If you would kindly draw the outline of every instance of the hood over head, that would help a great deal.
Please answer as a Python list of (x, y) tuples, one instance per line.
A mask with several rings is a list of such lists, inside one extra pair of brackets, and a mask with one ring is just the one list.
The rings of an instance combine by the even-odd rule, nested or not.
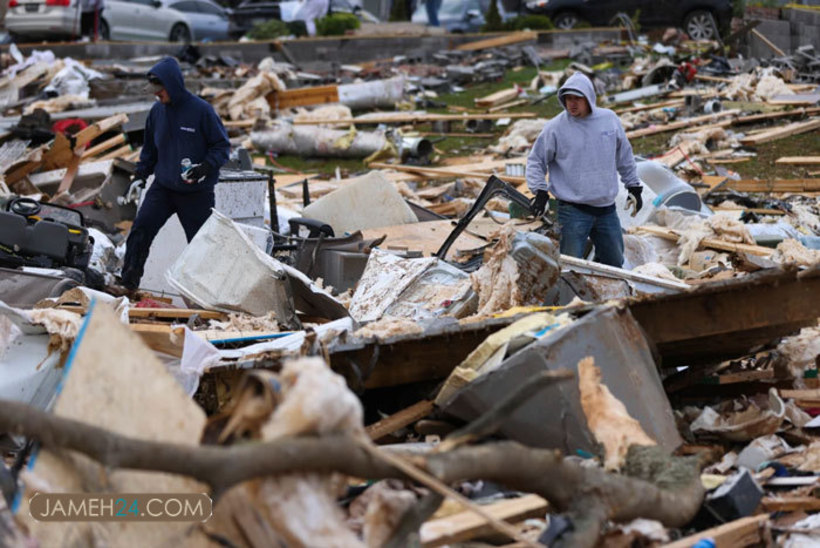
[(165, 57), (150, 69), (149, 73), (157, 77), (162, 83), (169, 95), (171, 100), (171, 104), (177, 104), (185, 98), (188, 92), (185, 87), (184, 80), (178, 62), (172, 57)]
[(596, 106), (596, 93), (592, 81), (586, 76), (579, 72), (574, 72), (561, 87), (558, 92), (558, 99), (564, 109), (566, 110), (564, 95), (570, 92), (577, 92), (579, 93), (571, 93), (577, 95), (579, 94), (586, 98), (590, 106), (590, 111), (594, 113)]

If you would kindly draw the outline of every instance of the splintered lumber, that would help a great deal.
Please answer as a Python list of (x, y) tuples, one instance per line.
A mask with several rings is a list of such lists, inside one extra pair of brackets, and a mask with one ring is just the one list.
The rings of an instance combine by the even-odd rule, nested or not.
[(761, 507), (765, 512), (789, 512), (798, 511), (813, 512), (820, 511), (820, 498), (811, 496), (771, 496), (762, 498)]
[(675, 107), (684, 106), (685, 101), (680, 99), (677, 99), (668, 101), (625, 108), (614, 110), (618, 115), (622, 114), (667, 107)]
[(807, 165), (813, 165), (820, 164), (820, 156), (792, 156), (788, 157), (781, 157), (776, 160), (775, 164)]
[(493, 113), (502, 110), (512, 108), (526, 104), (527, 104), (528, 100), (526, 99), (521, 99), (510, 102), (498, 105), (488, 109), (488, 112)]
[(376, 441), (425, 417), (433, 411), (434, 405), (432, 401), (428, 400), (422, 400), (413, 405), (402, 410), (366, 427), (366, 431), (372, 440)]
[(183, 351), (183, 337), (175, 334), (175, 330), (183, 330), (179, 327), (174, 328), (169, 325), (163, 324), (129, 324), (130, 329), (140, 336), (145, 344), (153, 350), (159, 352), (180, 358)]
[(762, 41), (766, 45), (776, 54), (781, 57), (785, 57), (786, 55), (782, 50), (773, 43), (766, 37), (756, 29), (752, 28), (749, 32)]
[(377, 116), (365, 116), (342, 119), (326, 119), (294, 120), (293, 125), (347, 124), (407, 124), (446, 121), (491, 120), (496, 120), (506, 118), (514, 119), (521, 118), (535, 118), (535, 113), (526, 113), (496, 114), (492, 113), (482, 114), (432, 114), (396, 113)]
[[(432, 547), (462, 542), (492, 533), (493, 530), (485, 519), (473, 512), (465, 511), (447, 517), (431, 520), (424, 523), (421, 528), (421, 544), (425, 547)], [(540, 496), (530, 494), (519, 498), (503, 500), (483, 506), (483, 509), (498, 519), (514, 523), (537, 517), (543, 517), (547, 510), (548, 502)]]
[[(129, 318), (134, 319), (174, 319), (187, 320), (192, 317), (196, 316), (204, 320), (214, 319), (215, 320), (223, 320), (227, 319), (227, 315), (222, 312), (209, 310), (197, 309), (159, 308), (129, 308)], [(80, 314), (86, 314), (86, 308), (82, 306), (70, 305), (60, 305), (58, 308)]]
[(118, 158), (122, 157), (132, 152), (133, 150), (130, 144), (126, 144), (98, 158), (100, 162), (101, 161)]
[[(759, 256), (770, 256), (774, 251), (774, 249), (762, 246), (747, 244), (726, 242), (721, 240), (710, 238), (704, 238), (700, 243), (699, 247), (706, 247), (723, 251), (747, 253)], [(651, 226), (638, 226), (636, 230), (654, 235), (668, 240), (677, 242), (680, 238), (680, 234), (677, 231), (663, 227)]]
[(727, 179), (724, 185), (727, 188), (743, 192), (820, 192), (820, 178), (810, 178), (808, 179), (759, 180), (755, 179), (737, 180)]
[(118, 114), (99, 121), (85, 128), (70, 138), (60, 133), (55, 136), (54, 144), (45, 154), (43, 158), (43, 165), (46, 170), (53, 170), (67, 167), (71, 162), (77, 151), (79, 151), (95, 138), (122, 125), (128, 121), (128, 116), (124, 114)]
[[(415, 166), (399, 164), (372, 163), (368, 166), (375, 169), (391, 169), (399, 171), (418, 174), (430, 178), (445, 178), (466, 177), (484, 179), (488, 178), (496, 169), (483, 170), (478, 166), (463, 167), (456, 166), (437, 168), (433, 168), (422, 166)], [(514, 176), (508, 176), (503, 174), (498, 176), (506, 181), (518, 185), (526, 183), (526, 177)]]
[(537, 32), (526, 31), (503, 35), (499, 37), (472, 42), (458, 46), (455, 49), (459, 51), (473, 51), (504, 46), (533, 40), (537, 40), (538, 36)]
[(783, 127), (774, 129), (757, 135), (740, 139), (741, 144), (748, 146), (752, 146), (816, 130), (820, 127), (820, 117), (809, 121), (793, 123)]
[(328, 85), (294, 89), (290, 90), (274, 91), (268, 94), (266, 98), (272, 109), (282, 109), (320, 104), (335, 103), (339, 103), (339, 97), (338, 86), (334, 85)]
[(81, 156), (83, 160), (95, 156), (108, 150), (114, 147), (125, 143), (127, 138), (125, 134), (121, 132), (121, 134), (106, 140), (94, 146), (87, 149)]
[(512, 101), (519, 95), (519, 90), (514, 87), (509, 89), (499, 91), (484, 97), (474, 99), (476, 107), (485, 108), (493, 107), (505, 103)]
[(768, 514), (760, 515), (742, 518), (679, 540), (675, 542), (664, 545), (664, 548), (690, 548), (700, 540), (710, 538), (714, 540), (716, 546), (723, 547), (733, 547), (737, 548), (764, 543), (763, 529), (769, 518)]
[(805, 400), (820, 400), (820, 389), (797, 389), (791, 390), (787, 389), (783, 389), (778, 391), (783, 399), (790, 398)]
[(60, 183), (55, 196), (59, 196), (69, 191), (75, 179), (78, 172), (81, 159), (79, 155), (74, 154), (67, 167), (66, 172)]
[(704, 122), (717, 122), (722, 118), (733, 117), (742, 112), (738, 109), (731, 109), (719, 113), (700, 116), (662, 125), (652, 126), (646, 128), (627, 132), (626, 136), (630, 139), (667, 132), (699, 125)]
[(814, 107), (810, 108), (803, 108), (785, 111), (767, 113), (763, 113), (738, 117), (733, 120), (733, 125), (737, 125), (757, 122), (787, 117), (799, 117), (820, 114), (820, 107)]
[(816, 105), (820, 100), (820, 95), (816, 94), (796, 94), (794, 95), (773, 97), (767, 100), (767, 104), (783, 106), (803, 106)]

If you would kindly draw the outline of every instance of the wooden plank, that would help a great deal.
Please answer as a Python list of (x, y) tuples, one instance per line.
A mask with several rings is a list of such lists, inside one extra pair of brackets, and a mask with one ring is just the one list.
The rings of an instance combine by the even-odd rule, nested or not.
[(762, 498), (761, 507), (765, 512), (782, 512), (803, 511), (807, 512), (820, 511), (820, 498), (809, 496), (771, 496)]
[(790, 124), (784, 127), (775, 129), (762, 134), (740, 139), (741, 144), (748, 146), (753, 146), (812, 131), (820, 128), (820, 118), (816, 118), (805, 122), (799, 122)]
[(813, 389), (809, 390), (805, 389), (781, 389), (779, 391), (781, 398), (791, 398), (805, 400), (816, 400), (820, 399), (820, 389)]
[(536, 118), (536, 113), (511, 113), (497, 114), (493, 113), (481, 114), (436, 114), (398, 113), (375, 116), (365, 116), (343, 119), (326, 119), (294, 120), (293, 125), (347, 124), (409, 124), (442, 121), (492, 120), (496, 120), (504, 118), (519, 119)]
[(737, 180), (727, 179), (724, 186), (727, 188), (743, 192), (820, 192), (820, 179), (816, 178), (808, 179), (782, 179), (768, 180), (746, 179)]
[(788, 156), (779, 158), (774, 162), (777, 164), (802, 165), (813, 165), (820, 164), (820, 156)]
[[(704, 238), (698, 247), (706, 247), (723, 251), (748, 253), (759, 256), (770, 256), (774, 251), (774, 249), (762, 246), (747, 244), (726, 242), (721, 240), (709, 238)], [(677, 242), (680, 237), (677, 231), (663, 227), (647, 226), (638, 226), (635, 230), (651, 234), (668, 240)]]
[(171, 338), (175, 334), (175, 330), (183, 331), (181, 327), (173, 328), (169, 325), (161, 324), (129, 324), (130, 329), (140, 336), (145, 344), (152, 350), (180, 358), (182, 357), (183, 347), (183, 337), (179, 336), (175, 337), (177, 342), (172, 342)]
[(99, 121), (78, 132), (71, 140), (62, 134), (56, 134), (53, 147), (45, 153), (43, 160), (45, 169), (50, 170), (63, 168), (68, 166), (76, 152), (80, 152), (90, 142), (101, 135), (127, 122), (129, 117), (125, 114), (118, 114)]
[(69, 191), (77, 175), (81, 158), (79, 155), (75, 154), (74, 155), (67, 167), (66, 172), (61, 181), (54, 198), (51, 201), (58, 196), (65, 194)]
[(751, 371), (747, 371), (735, 373), (729, 373), (712, 377), (707, 377), (703, 379), (704, 384), (716, 384), (723, 385), (771, 379), (775, 378), (774, 370), (753, 370)]
[(274, 91), (265, 96), (272, 109), (276, 110), (301, 106), (306, 106), (320, 104), (335, 103), (339, 102), (338, 86), (334, 85), (319, 86), (278, 91)]
[(455, 49), (459, 51), (474, 51), (484, 49), (504, 46), (533, 40), (537, 40), (538, 36), (537, 32), (526, 31), (508, 34), (498, 37), (468, 43), (457, 46)]
[(752, 213), (762, 215), (774, 215), (781, 216), (786, 215), (784, 211), (776, 209), (758, 208), (743, 208), (739, 209), (731, 208), (711, 207), (712, 211), (717, 212), (728, 212), (741, 211), (745, 213)]
[[(432, 547), (467, 541), (480, 536), (490, 534), (493, 530), (487, 521), (473, 512), (465, 511), (447, 517), (426, 521), (420, 529), (422, 547)], [(540, 496), (530, 494), (519, 498), (502, 500), (481, 507), (498, 519), (514, 523), (535, 517), (543, 517), (548, 507), (548, 502)]]
[(732, 79), (713, 76), (699, 74), (695, 74), (695, 79), (702, 81), (712, 82), (719, 83), (732, 83), (733, 81)]
[(126, 134), (121, 134), (106, 140), (84, 151), (81, 157), (84, 160), (104, 152), (118, 145), (125, 143), (127, 138)]
[(741, 112), (739, 109), (731, 109), (719, 113), (700, 116), (662, 125), (648, 127), (643, 129), (635, 130), (626, 133), (627, 137), (630, 139), (672, 131), (683, 128), (697, 126), (705, 122), (716, 122), (723, 118), (734, 117)]
[(476, 107), (485, 108), (491, 107), (514, 100), (519, 94), (519, 90), (514, 87), (513, 88), (501, 90), (484, 97), (474, 99)]
[(98, 161), (102, 161), (112, 159), (119, 158), (128, 154), (132, 152), (132, 148), (130, 144), (126, 144), (98, 158)]
[(734, 125), (760, 122), (761, 121), (777, 119), (787, 117), (799, 117), (820, 114), (820, 107), (813, 108), (804, 108), (785, 111), (765, 113), (738, 117), (734, 119)]
[(783, 51), (756, 29), (754, 28), (750, 30), (751, 34), (755, 36), (759, 39), (772, 50), (776, 54), (781, 57), (785, 57), (786, 55)]
[(501, 104), (488, 109), (488, 112), (492, 113), (495, 112), (516, 107), (521, 106), (528, 103), (528, 99), (522, 99), (514, 101), (507, 103)]
[(708, 538), (713, 539), (717, 548), (740, 548), (764, 542), (763, 529), (769, 518), (767, 514), (745, 517), (684, 538), (674, 542), (666, 544), (663, 548), (690, 548), (700, 540)]
[(615, 112), (620, 115), (626, 113), (637, 112), (659, 108), (670, 107), (677, 107), (685, 105), (685, 101), (678, 99), (667, 101), (653, 104), (649, 104), (631, 107), (620, 109), (616, 109)]
[(807, 106), (816, 105), (820, 99), (820, 95), (816, 94), (808, 95), (797, 95), (786, 97), (781, 96), (768, 99), (766, 104), (781, 106)]
[[(224, 320), (228, 318), (227, 314), (218, 311), (195, 309), (157, 308), (132, 308), (129, 309), (129, 318), (136, 319), (179, 319), (186, 320), (195, 315), (199, 316), (202, 319), (207, 319)], [(58, 308), (81, 314), (85, 314), (87, 310), (83, 307), (74, 305), (62, 305)]]
[(430, 400), (422, 400), (383, 419), (366, 427), (366, 432), (373, 441), (378, 441), (382, 438), (415, 422), (429, 415), (434, 410), (434, 403)]
[[(494, 172), (490, 170), (484, 171), (473, 169), (460, 169), (456, 166), (440, 168), (433, 168), (422, 166), (414, 166), (399, 164), (372, 163), (368, 166), (375, 169), (391, 169), (399, 171), (418, 174), (432, 179), (439, 178), (472, 177), (470, 178), (486, 179)], [(526, 177), (509, 176), (502, 174), (498, 176), (507, 182), (519, 185), (526, 183)]]

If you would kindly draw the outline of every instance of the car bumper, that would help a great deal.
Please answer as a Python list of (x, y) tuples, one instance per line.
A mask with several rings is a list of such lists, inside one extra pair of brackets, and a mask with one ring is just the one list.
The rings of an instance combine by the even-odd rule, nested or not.
[[(15, 34), (27, 36), (50, 36), (54, 35), (69, 36), (78, 34), (79, 28), (79, 14), (73, 8), (70, 12), (64, 9), (56, 13), (22, 13), (12, 12), (8, 13), (5, 22), (6, 30)], [(21, 8), (13, 8), (16, 10)]]

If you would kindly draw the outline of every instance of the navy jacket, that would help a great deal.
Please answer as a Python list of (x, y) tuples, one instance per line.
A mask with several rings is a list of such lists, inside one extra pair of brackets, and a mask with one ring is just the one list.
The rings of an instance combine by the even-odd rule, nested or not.
[[(219, 169), (227, 162), (230, 151), (230, 143), (221, 120), (210, 104), (186, 90), (182, 74), (175, 58), (167, 57), (157, 63), (149, 72), (159, 78), (170, 95), (170, 104), (155, 103), (150, 110), (146, 123), (144, 143), (136, 171), (139, 177), (144, 178), (153, 173), (155, 177), (155, 182), (171, 190), (182, 192), (195, 192), (213, 188), (219, 178)], [(209, 176), (200, 183), (188, 184), (181, 180), (181, 163), (184, 158), (189, 158), (193, 164), (205, 163), (211, 168)]]

